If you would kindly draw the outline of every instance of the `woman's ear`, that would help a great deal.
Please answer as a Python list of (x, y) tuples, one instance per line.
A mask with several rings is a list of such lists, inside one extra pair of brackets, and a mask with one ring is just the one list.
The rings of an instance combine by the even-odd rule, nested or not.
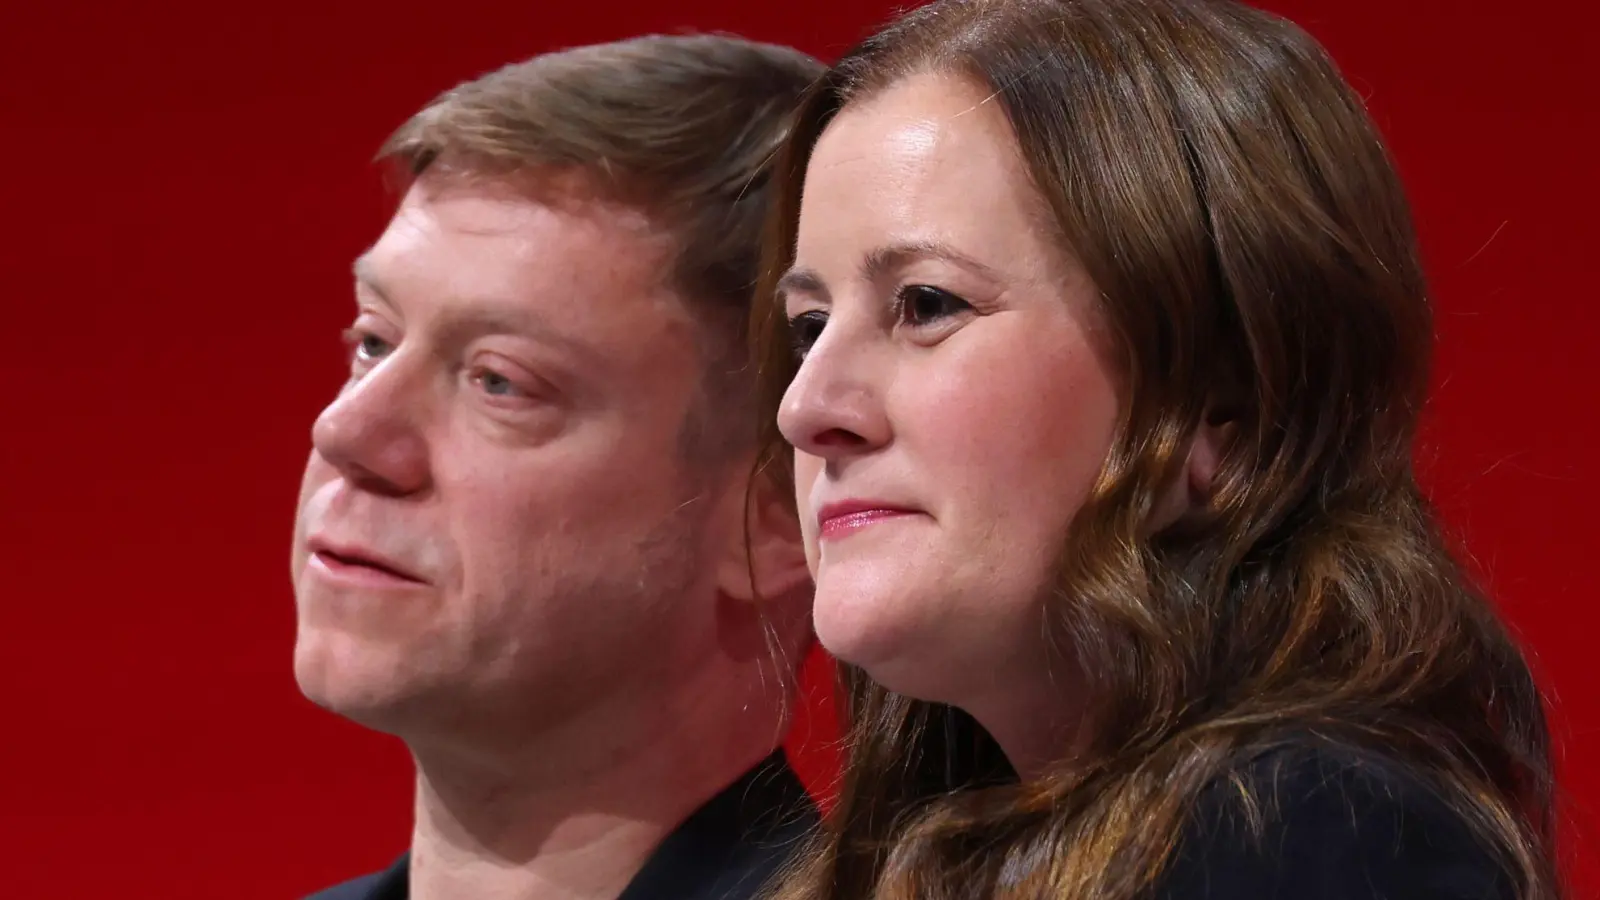
[(1190, 445), (1185, 474), (1192, 507), (1208, 503), (1214, 487), (1214, 483), (1223, 454), (1237, 431), (1237, 416), (1223, 407), (1213, 405), (1208, 407)]
[(1237, 430), (1237, 417), (1224, 406), (1209, 405), (1188, 444), (1187, 454), (1180, 477), (1174, 479), (1158, 502), (1152, 525), (1157, 532), (1187, 517), (1193, 510), (1206, 506), (1209, 502), (1222, 456)]

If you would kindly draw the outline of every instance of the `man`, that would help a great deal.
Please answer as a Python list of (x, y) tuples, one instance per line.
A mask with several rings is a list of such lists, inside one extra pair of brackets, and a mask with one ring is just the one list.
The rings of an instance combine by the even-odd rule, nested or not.
[(380, 156), (399, 165), (411, 182), (386, 232), (355, 264), (356, 315), (349, 331), (350, 380), (316, 422), (297, 518), (292, 565), (298, 608), (296, 679), (311, 700), (368, 727), (402, 737), (417, 763), (412, 849), (389, 870), (322, 892), (320, 899), (505, 900), (512, 898), (733, 898), (750, 896), (783, 859), (813, 813), (778, 747), (808, 629), (809, 586), (796, 527), (781, 491), (749, 484), (755, 430), (742, 349), (770, 156), (786, 131), (790, 109), (821, 66), (793, 50), (719, 37), (651, 37), (566, 51), (511, 66), (442, 95), (390, 137)]

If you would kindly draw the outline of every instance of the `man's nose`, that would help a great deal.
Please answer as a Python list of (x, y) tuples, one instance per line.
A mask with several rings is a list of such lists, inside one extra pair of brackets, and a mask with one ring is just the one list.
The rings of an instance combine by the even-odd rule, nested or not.
[(322, 411), (311, 430), (314, 450), (351, 482), (367, 490), (390, 495), (406, 495), (425, 488), (429, 479), (429, 456), (422, 423), (429, 403), (422, 377), (398, 351), (366, 372), (354, 377), (336, 399)]

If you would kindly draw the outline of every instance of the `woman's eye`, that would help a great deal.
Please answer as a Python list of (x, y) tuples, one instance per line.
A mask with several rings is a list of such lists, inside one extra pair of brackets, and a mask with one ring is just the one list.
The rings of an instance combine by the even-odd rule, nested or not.
[(797, 362), (803, 360), (820, 337), (827, 322), (827, 314), (819, 310), (812, 310), (789, 319), (788, 325), (792, 351)]
[(916, 326), (932, 324), (941, 319), (964, 312), (972, 308), (966, 301), (949, 291), (926, 285), (908, 285), (899, 291), (897, 299), (901, 319), (907, 323)]

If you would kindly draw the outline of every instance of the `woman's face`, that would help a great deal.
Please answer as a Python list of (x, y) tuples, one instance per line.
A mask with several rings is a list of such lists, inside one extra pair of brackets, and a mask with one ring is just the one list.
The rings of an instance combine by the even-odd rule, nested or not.
[(850, 105), (830, 123), (814, 150), (804, 185), (794, 264), (780, 288), (801, 364), (779, 411), (779, 427), (795, 449), (797, 496), (808, 557), (816, 581), (815, 626), (823, 645), (894, 691), (971, 707), (987, 692), (1009, 693), (1016, 675), (1041, 676), (1048, 638), (1042, 604), (1070, 520), (1084, 501), (1107, 455), (1120, 409), (1107, 336), (1099, 326), (1097, 289), (1049, 228), (1047, 208), (1028, 177), (1007, 119), (985, 90), (951, 76), (919, 75)]

